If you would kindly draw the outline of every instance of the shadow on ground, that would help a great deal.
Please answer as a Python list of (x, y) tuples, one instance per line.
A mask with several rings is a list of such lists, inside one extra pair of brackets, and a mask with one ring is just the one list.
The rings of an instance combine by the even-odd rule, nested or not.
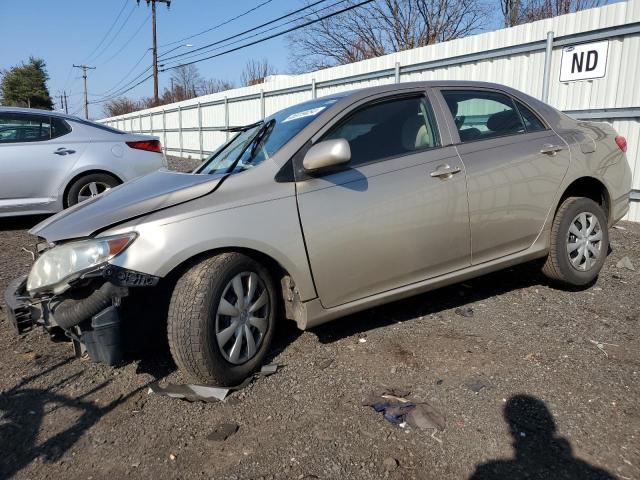
[[(0, 425), (0, 451), (4, 452), (0, 465), (0, 478), (10, 478), (38, 457), (46, 463), (52, 463), (60, 459), (78, 440), (86, 431), (98, 422), (101, 418), (144, 387), (140, 388), (120, 397), (103, 407), (98, 406), (87, 398), (106, 387), (110, 381), (104, 382), (81, 395), (74, 398), (54, 392), (59, 387), (81, 374), (74, 374), (44, 388), (28, 387), (35, 380), (65, 366), (74, 359), (69, 358), (35, 375), (25, 378), (14, 387), (0, 394), (0, 417), (3, 421)], [(38, 444), (38, 435), (45, 416), (62, 407), (70, 408), (80, 413), (79, 417), (69, 425), (65, 425), (61, 431)]]
[[(538, 285), (545, 285), (555, 288), (541, 272), (542, 261), (534, 261), (442, 288), (436, 290), (353, 314), (318, 327), (312, 330), (322, 343), (332, 343), (340, 339), (399, 322), (409, 321), (420, 317), (438, 313), (449, 309), (461, 307), (512, 291)], [(589, 288), (594, 283), (571, 290), (577, 291)]]
[(517, 395), (510, 398), (505, 405), (503, 414), (513, 440), (514, 457), (510, 459), (492, 460), (477, 467), (470, 480), (507, 480), (524, 478), (535, 480), (557, 479), (570, 480), (612, 480), (616, 477), (610, 473), (573, 456), (571, 445), (567, 439), (558, 436), (555, 421), (552, 414), (543, 401), (531, 395)]
[(0, 231), (4, 231), (21, 230), (30, 229), (39, 223), (45, 220), (50, 215), (32, 215), (28, 216), (7, 217), (0, 219)]

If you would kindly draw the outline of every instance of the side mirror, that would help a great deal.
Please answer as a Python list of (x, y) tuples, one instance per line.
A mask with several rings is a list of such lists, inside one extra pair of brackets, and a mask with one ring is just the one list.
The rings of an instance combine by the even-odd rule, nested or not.
[(348, 163), (351, 158), (351, 152), (349, 144), (347, 140), (341, 138), (323, 141), (311, 147), (306, 154), (303, 160), (303, 166), (306, 171), (315, 172), (320, 170)]

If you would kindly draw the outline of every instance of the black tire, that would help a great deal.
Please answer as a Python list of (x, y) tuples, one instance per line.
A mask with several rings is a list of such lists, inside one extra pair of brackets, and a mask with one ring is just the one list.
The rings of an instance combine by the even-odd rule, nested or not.
[[(194, 380), (212, 385), (227, 386), (236, 385), (260, 368), (274, 336), (275, 323), (278, 307), (277, 287), (269, 271), (256, 261), (240, 253), (230, 252), (207, 258), (194, 265), (179, 278), (173, 291), (168, 314), (168, 337), (171, 353), (178, 367), (190, 375)], [(216, 333), (216, 319), (220, 301), (227, 288), (234, 278), (247, 272), (257, 274), (261, 281), (261, 286), (267, 294), (269, 302), (263, 315), (268, 315), (266, 330), (262, 335), (254, 356), (239, 364), (228, 360), (218, 344)]]
[(111, 175), (103, 173), (93, 173), (81, 177), (77, 179), (71, 184), (67, 190), (67, 193), (64, 200), (66, 209), (80, 202), (78, 198), (81, 190), (91, 183), (94, 182), (101, 184), (108, 185), (110, 189), (122, 183), (118, 179)]
[[(552, 280), (567, 286), (586, 286), (596, 279), (606, 259), (609, 247), (608, 226), (607, 217), (602, 207), (592, 200), (584, 197), (569, 197), (564, 200), (556, 213), (551, 231), (550, 251), (542, 270), (545, 275)], [(569, 235), (569, 230), (574, 219), (583, 212), (593, 215), (597, 218), (602, 234), (599, 249), (599, 255), (588, 270), (580, 270), (573, 265), (569, 257), (567, 240)]]

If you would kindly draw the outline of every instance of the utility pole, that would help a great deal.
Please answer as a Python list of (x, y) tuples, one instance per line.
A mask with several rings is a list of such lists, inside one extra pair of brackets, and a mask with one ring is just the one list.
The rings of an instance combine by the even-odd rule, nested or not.
[(68, 114), (68, 98), (66, 92), (66, 90), (63, 91), (64, 95), (64, 101), (65, 99), (64, 105), (65, 113)]
[[(153, 96), (155, 105), (159, 105), (158, 71), (157, 39), (156, 28), (156, 3), (165, 3), (169, 9), (172, 0), (146, 0), (147, 5), (151, 4), (152, 14), (152, 46), (153, 68), (154, 91)], [(137, 0), (139, 5), (140, 1), (141, 0)]]
[(92, 67), (85, 65), (77, 65), (73, 64), (74, 69), (75, 68), (79, 68), (83, 70), (84, 88), (84, 95), (85, 113), (85, 117), (88, 121), (89, 118), (88, 109), (88, 104), (87, 81), (87, 70), (91, 69), (95, 69), (97, 67)]

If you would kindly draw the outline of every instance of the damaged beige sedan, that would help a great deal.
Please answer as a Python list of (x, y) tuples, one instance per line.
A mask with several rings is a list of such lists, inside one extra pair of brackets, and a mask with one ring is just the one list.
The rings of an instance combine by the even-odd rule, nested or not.
[(534, 259), (545, 259), (543, 273), (561, 285), (589, 285), (601, 270), (609, 249), (608, 228), (627, 214), (632, 178), (625, 155), (626, 141), (607, 124), (577, 121), (525, 94), (500, 85), (475, 82), (425, 82), (384, 86), (315, 99), (286, 109), (251, 125), (236, 128), (229, 142), (191, 174), (159, 171), (115, 188), (42, 222), (30, 232), (40, 238), (38, 256), (27, 278), (15, 279), (5, 294), (14, 328), (19, 332), (37, 325), (65, 330), (80, 352), (86, 349), (93, 360), (114, 364), (122, 358), (123, 344), (144, 338), (127, 332), (144, 321), (166, 326), (170, 348), (177, 365), (198, 381), (227, 385), (238, 383), (260, 367), (274, 337), (276, 323), (287, 316), (303, 330), (361, 310)]

